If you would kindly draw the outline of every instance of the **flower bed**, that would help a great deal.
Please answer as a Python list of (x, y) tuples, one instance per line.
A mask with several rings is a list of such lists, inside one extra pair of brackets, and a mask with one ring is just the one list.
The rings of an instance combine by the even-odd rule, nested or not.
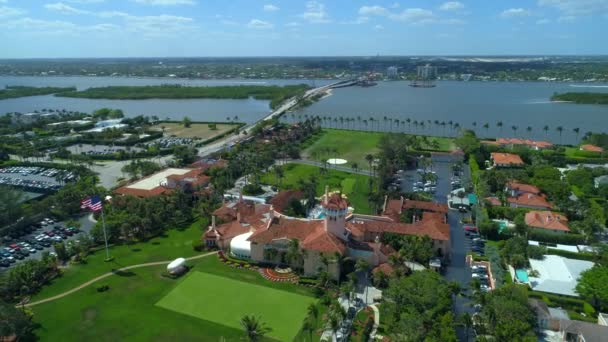
[(276, 282), (286, 282), (297, 283), (299, 278), (296, 274), (292, 273), (280, 273), (272, 269), (268, 268), (261, 268), (259, 271), (260, 273), (265, 279)]

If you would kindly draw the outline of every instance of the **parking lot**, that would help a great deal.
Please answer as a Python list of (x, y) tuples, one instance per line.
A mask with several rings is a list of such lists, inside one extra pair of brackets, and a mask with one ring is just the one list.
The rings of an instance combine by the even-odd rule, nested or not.
[(46, 192), (58, 190), (62, 185), (63, 183), (75, 180), (76, 176), (73, 172), (51, 168), (37, 167), (30, 167), (14, 166), (16, 167), (11, 167), (0, 169), (0, 185), (14, 186), (25, 190), (37, 192)]
[(60, 242), (68, 242), (72, 240), (78, 240), (79, 236), (90, 231), (95, 224), (90, 215), (85, 215), (78, 220), (81, 227), (77, 229), (74, 227), (68, 227), (65, 222), (57, 222), (49, 217), (28, 228), (23, 236), (16, 238), (11, 238), (5, 237), (0, 245), (0, 272), (4, 271), (15, 265), (26, 260), (33, 259), (40, 259), (42, 252), (46, 251), (54, 253), (53, 243)]
[(152, 141), (145, 144), (147, 146), (151, 146), (155, 145), (162, 149), (170, 148), (174, 146), (181, 145), (190, 145), (194, 142), (193, 138), (168, 137), (163, 137)]
[(138, 152), (144, 150), (138, 147), (132, 146), (127, 147), (123, 146), (94, 145), (88, 144), (80, 144), (78, 145), (74, 145), (67, 147), (67, 150), (74, 154), (81, 154), (93, 156), (101, 156), (116, 153), (120, 151), (129, 152)]

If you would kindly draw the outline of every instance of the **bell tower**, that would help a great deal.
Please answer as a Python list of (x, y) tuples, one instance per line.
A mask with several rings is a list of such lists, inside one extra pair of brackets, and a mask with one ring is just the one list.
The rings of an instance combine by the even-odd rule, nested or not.
[(325, 215), (325, 230), (339, 238), (345, 240), (347, 239), (347, 232), (345, 228), (345, 221), (348, 211), (348, 203), (341, 193), (337, 192), (329, 194), (327, 186), (326, 188), (322, 205)]

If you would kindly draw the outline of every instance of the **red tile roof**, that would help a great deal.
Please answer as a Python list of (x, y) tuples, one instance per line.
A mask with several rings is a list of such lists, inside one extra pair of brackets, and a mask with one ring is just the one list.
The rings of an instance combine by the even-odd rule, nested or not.
[(507, 153), (503, 153), (493, 152), (492, 154), (491, 152), (491, 157), (494, 162), (494, 164), (499, 165), (523, 165), (524, 163), (520, 156), (516, 154)]
[(552, 209), (552, 204), (547, 201), (543, 195), (537, 195), (529, 193), (524, 193), (514, 197), (510, 197), (507, 199), (508, 203), (524, 207), (538, 207), (548, 209)]
[(421, 220), (411, 224), (395, 222), (367, 221), (347, 222), (347, 226), (353, 235), (358, 236), (363, 236), (365, 232), (372, 233), (393, 233), (405, 235), (428, 236), (434, 240), (450, 240), (450, 230), (449, 226), (445, 221), (445, 214), (440, 213), (424, 212)]
[(380, 264), (374, 268), (373, 268), (372, 272), (375, 273), (381, 272), (387, 275), (391, 275), (394, 273), (394, 269), (390, 264), (386, 263), (381, 263), (383, 264)]
[(403, 209), (420, 209), (424, 211), (434, 212), (439, 213), (447, 214), (449, 210), (447, 204), (445, 204), (434, 202), (424, 201), (410, 200), (406, 199), (403, 204)]
[(537, 141), (525, 139), (511, 138), (501, 138), (497, 139), (496, 144), (504, 146), (509, 145), (519, 145), (531, 147), (536, 147), (540, 149), (553, 147), (552, 143), (544, 141)]
[[(144, 198), (149, 197), (157, 196), (162, 194), (171, 192), (173, 190), (167, 187), (159, 186), (149, 189), (142, 189), (130, 188), (130, 184), (114, 190), (114, 193), (122, 195), (130, 195)], [(178, 182), (185, 179), (187, 183), (194, 187), (201, 185), (208, 184), (210, 180), (210, 177), (203, 175), (201, 169), (193, 169), (181, 175), (177, 174), (169, 175), (165, 178)], [(140, 182), (155, 175), (153, 174), (136, 181), (134, 183)]]
[(282, 213), (285, 209), (291, 200), (294, 199), (301, 200), (303, 197), (303, 192), (299, 190), (287, 190), (285, 191), (281, 191), (270, 200), (270, 204), (272, 204), (275, 210)]
[(590, 144), (585, 144), (580, 146), (580, 150), (594, 152), (603, 152), (604, 150), (602, 147)]
[(348, 208), (348, 204), (347, 200), (343, 197), (341, 193), (331, 193), (333, 194), (329, 194), (328, 199), (323, 203), (323, 207), (334, 210), (343, 210)]
[(542, 192), (536, 186), (515, 181), (511, 181), (506, 184), (506, 187), (510, 190), (514, 190), (516, 191), (530, 193), (535, 194), (539, 194)]
[(552, 230), (556, 230), (568, 232), (569, 230), (568, 223), (568, 219), (563, 215), (554, 212), (548, 211), (530, 211), (525, 216), (525, 223), (531, 227)]
[(276, 213), (272, 222), (267, 228), (256, 230), (248, 240), (252, 242), (266, 244), (278, 239), (295, 239), (299, 240), (302, 248), (305, 249), (315, 250), (324, 253), (329, 253), (338, 252), (342, 254), (346, 251), (345, 242), (325, 230), (325, 220), (308, 220), (292, 218)]
[(130, 188), (126, 186), (124, 186), (114, 190), (114, 193), (122, 195), (129, 195), (143, 198), (156, 196), (160, 195), (169, 191), (170, 189), (163, 187), (159, 186), (151, 189), (150, 190)]
[(387, 200), (384, 212), (383, 211), (383, 216), (385, 216), (389, 217), (395, 221), (399, 221), (401, 212), (402, 212), (402, 199), (389, 199), (391, 200)]
[[(220, 236), (220, 238), (225, 239), (231, 239), (236, 236), (250, 232), (251, 226), (247, 225), (243, 225), (237, 221), (233, 221), (228, 223), (223, 224), (216, 227), (217, 232)], [(207, 234), (204, 235), (207, 236)]]
[(496, 196), (492, 196), (490, 197), (486, 197), (485, 200), (489, 202), (492, 206), (501, 206), (502, 204), (502, 203), (499, 198), (495, 197)]

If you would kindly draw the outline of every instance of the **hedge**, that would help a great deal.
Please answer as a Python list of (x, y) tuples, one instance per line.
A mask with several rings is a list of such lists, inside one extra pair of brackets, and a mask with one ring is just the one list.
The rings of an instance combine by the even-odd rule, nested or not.
[(547, 249), (547, 254), (556, 255), (557, 255), (571, 259), (590, 261), (595, 261), (596, 257), (594, 254), (590, 253), (579, 253), (562, 250), (550, 248)]
[(528, 239), (542, 242), (546, 242), (562, 244), (571, 245), (585, 244), (585, 236), (578, 234), (560, 234), (548, 233), (540, 232), (536, 230), (530, 230), (528, 235)]
[(580, 299), (541, 292), (534, 291), (530, 291), (528, 295), (530, 297), (539, 299), (546, 303), (550, 307), (561, 307), (567, 310), (572, 311), (578, 313), (582, 312), (588, 317), (594, 317), (596, 312), (594, 308), (588, 303), (584, 300)]
[(530, 211), (530, 209), (522, 208), (516, 208), (501, 206), (488, 206), (488, 215), (490, 219), (501, 219), (505, 218), (512, 221), (521, 213), (526, 213)]

